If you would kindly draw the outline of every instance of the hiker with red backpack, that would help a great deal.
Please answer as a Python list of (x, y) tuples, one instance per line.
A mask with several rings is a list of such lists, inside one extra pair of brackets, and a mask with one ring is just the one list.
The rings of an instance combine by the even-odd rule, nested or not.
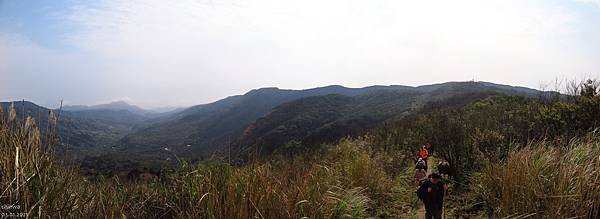
[(420, 159), (421, 159), (426, 162), (424, 163), (427, 164), (427, 159), (429, 155), (428, 150), (427, 150), (425, 145), (424, 145), (419, 148), (419, 151), (417, 155), (417, 160)]
[(417, 153), (418, 158), (420, 158), (424, 160), (428, 160), (427, 159), (429, 155), (429, 153), (425, 145), (424, 145), (420, 147), (419, 150), (418, 155)]

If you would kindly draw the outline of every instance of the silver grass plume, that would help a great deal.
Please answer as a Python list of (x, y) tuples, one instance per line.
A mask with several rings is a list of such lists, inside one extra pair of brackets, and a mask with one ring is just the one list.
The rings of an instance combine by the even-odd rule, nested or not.
[(12, 103), (11, 103), (9, 111), (8, 123), (10, 123), (16, 119), (17, 114), (14, 106), (14, 102)]
[(49, 112), (48, 118), (48, 122), (51, 127), (55, 127), (57, 123), (57, 118), (55, 114), (51, 109)]

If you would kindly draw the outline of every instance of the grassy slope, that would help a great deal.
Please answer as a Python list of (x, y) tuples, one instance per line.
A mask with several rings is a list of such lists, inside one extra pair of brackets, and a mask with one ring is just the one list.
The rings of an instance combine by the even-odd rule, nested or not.
[[(198, 166), (185, 166), (173, 172), (164, 172), (160, 178), (144, 182), (123, 182), (117, 179), (100, 179), (89, 181), (77, 174), (76, 170), (65, 168), (53, 159), (52, 148), (42, 142), (39, 132), (32, 121), (22, 125), (2, 116), (0, 124), (0, 156), (2, 160), (0, 186), (4, 192), (0, 202), (17, 206), (21, 209), (1, 209), (2, 213), (14, 213), (40, 217), (95, 217), (101, 215), (105, 217), (132, 217), (141, 218), (164, 217), (247, 218), (340, 218), (344, 217), (361, 218), (370, 215), (380, 215), (388, 217), (396, 217), (403, 212), (403, 207), (411, 205), (398, 195), (412, 195), (408, 191), (394, 185), (396, 181), (384, 169), (390, 162), (374, 158), (368, 142), (364, 140), (347, 140), (328, 147), (313, 156), (297, 157), (292, 160), (280, 159), (261, 161), (242, 167), (234, 167), (220, 162)], [(411, 182), (411, 178), (399, 177), (401, 181)]]
[[(415, 217), (418, 208), (412, 176), (413, 168), (409, 161), (411, 157), (404, 152), (383, 153), (374, 151), (369, 139), (344, 140), (335, 145), (326, 146), (314, 154), (291, 158), (272, 158), (241, 167), (230, 166), (219, 161), (199, 166), (184, 166), (176, 171), (163, 173), (161, 177), (149, 181), (133, 183), (114, 179), (86, 180), (71, 169), (66, 169), (52, 159), (51, 150), (40, 142), (39, 132), (32, 123), (20, 124), (8, 123), (4, 119), (0, 126), (1, 143), (0, 154), (2, 164), (1, 187), (5, 192), (0, 202), (22, 206), (20, 210), (1, 210), (5, 213), (24, 213), (44, 217), (91, 217), (101, 215), (108, 217), (193, 217), (216, 218), (360, 218), (372, 216), (391, 218)], [(542, 216), (559, 217), (583, 216), (598, 203), (597, 180), (600, 167), (600, 137), (593, 133), (589, 138), (572, 142), (570, 146), (560, 150), (538, 145), (534, 145), (513, 151), (505, 163), (490, 164), (476, 181), (477, 189), (471, 195), (486, 202), (501, 216), (530, 214), (535, 213)], [(448, 203), (447, 217), (457, 216), (462, 213), (455, 209), (460, 200), (452, 198)], [(531, 196), (544, 201), (531, 203)]]
[[(600, 138), (597, 132), (581, 136), (598, 125), (598, 97), (590, 97), (567, 103), (540, 104), (511, 98), (490, 99), (472, 104), (464, 109), (438, 112), (411, 121), (425, 121), (421, 123), (407, 123), (417, 127), (397, 126), (381, 131), (388, 134), (343, 141), (300, 156), (272, 157), (244, 166), (232, 166), (220, 161), (163, 172), (161, 176), (144, 182), (125, 182), (117, 178), (89, 180), (78, 174), (76, 169), (65, 168), (54, 160), (52, 154), (52, 138), (45, 140), (30, 118), (23, 123), (15, 122), (16, 113), (12, 110), (0, 114), (0, 188), (3, 192), (0, 202), (21, 206), (18, 210), (2, 209), (2, 213), (17, 212), (42, 217), (140, 217), (269, 218), (297, 218), (305, 216), (312, 218), (360, 218), (373, 216), (399, 218), (414, 216), (417, 205), (412, 176), (412, 147), (431, 131), (449, 124), (448, 128), (459, 129), (464, 136), (456, 136), (456, 132), (431, 132), (454, 144), (437, 147), (436, 156), (459, 153), (458, 149), (475, 149), (469, 153), (459, 155), (470, 156), (467, 163), (481, 168), (469, 169), (455, 191), (463, 194), (449, 201), (454, 216), (469, 214), (475, 204), (491, 209), (494, 216), (577, 217), (598, 217), (598, 172), (600, 165)], [(505, 143), (523, 138), (527, 141), (531, 133), (548, 137), (551, 141), (520, 147)], [(531, 132), (515, 136), (523, 130)], [(429, 131), (428, 123), (435, 124)], [(507, 108), (497, 108), (498, 104)]]

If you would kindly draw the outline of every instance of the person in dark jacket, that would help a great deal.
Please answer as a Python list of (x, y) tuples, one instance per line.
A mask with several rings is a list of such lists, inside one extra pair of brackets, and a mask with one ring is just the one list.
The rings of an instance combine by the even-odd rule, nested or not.
[(425, 169), (423, 170), (427, 171), (427, 165), (426, 161), (421, 158), (418, 158), (417, 162), (416, 163), (416, 169)]
[(434, 173), (429, 176), (429, 180), (425, 181), (420, 187), (417, 192), (418, 196), (423, 202), (425, 206), (426, 212), (425, 219), (441, 219), (442, 217), (443, 205), (444, 199), (448, 189), (447, 185), (443, 182), (441, 180), (442, 177), (438, 174)]
[(443, 177), (441, 178), (449, 179), (452, 174), (452, 169), (449, 163), (450, 162), (444, 161), (441, 162), (440, 161), (437, 167), (439, 174)]
[(433, 154), (433, 149), (431, 144), (429, 143), (428, 142), (425, 146), (428, 152), (429, 156), (432, 156)]

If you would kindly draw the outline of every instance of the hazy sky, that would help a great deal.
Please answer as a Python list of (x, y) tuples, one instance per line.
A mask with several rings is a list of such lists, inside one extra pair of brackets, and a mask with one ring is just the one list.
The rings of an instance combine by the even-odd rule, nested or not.
[(25, 98), (49, 106), (56, 105), (61, 98), (70, 104), (93, 104), (115, 100), (124, 100), (146, 107), (191, 105), (209, 102), (231, 95), (244, 93), (253, 88), (272, 86), (299, 89), (335, 84), (357, 87), (379, 84), (417, 85), (448, 81), (482, 80), (538, 88), (540, 84), (566, 77), (598, 76), (600, 72), (600, 0), (389, 0), (112, 0), (0, 0), (0, 100)]

